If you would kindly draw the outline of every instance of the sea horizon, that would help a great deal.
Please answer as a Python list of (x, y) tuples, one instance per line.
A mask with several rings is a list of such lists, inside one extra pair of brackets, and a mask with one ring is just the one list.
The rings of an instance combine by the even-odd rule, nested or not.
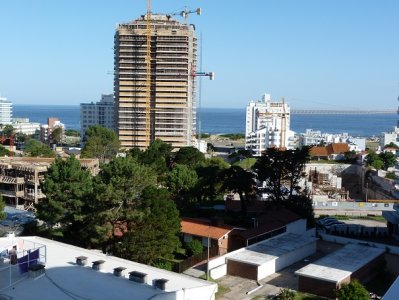
[[(373, 114), (368, 111), (364, 115), (359, 112), (355, 114), (291, 114), (291, 124), (290, 129), (298, 133), (305, 133), (307, 129), (334, 134), (347, 133), (352, 136), (357, 137), (369, 137), (378, 136), (383, 132), (389, 132), (396, 124), (399, 116), (395, 113), (385, 113)], [(197, 124), (201, 123), (201, 133), (216, 134), (245, 133), (245, 107), (241, 108), (212, 108), (202, 107), (196, 114), (201, 118), (197, 120)], [(13, 118), (29, 118), (30, 121), (45, 124), (48, 117), (58, 117), (62, 123), (64, 123), (67, 129), (71, 129), (80, 130), (80, 106), (73, 104), (69, 105), (61, 104), (51, 104), (53, 105), (39, 104), (31, 105), (15, 104), (13, 107)]]

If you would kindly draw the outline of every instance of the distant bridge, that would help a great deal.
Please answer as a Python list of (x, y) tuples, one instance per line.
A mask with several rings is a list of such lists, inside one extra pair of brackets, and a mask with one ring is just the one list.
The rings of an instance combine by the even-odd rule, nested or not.
[(304, 114), (310, 114), (331, 115), (357, 115), (376, 114), (393, 114), (399, 112), (396, 110), (391, 109), (383, 110), (324, 110), (304, 109), (291, 109), (291, 114), (299, 115)]

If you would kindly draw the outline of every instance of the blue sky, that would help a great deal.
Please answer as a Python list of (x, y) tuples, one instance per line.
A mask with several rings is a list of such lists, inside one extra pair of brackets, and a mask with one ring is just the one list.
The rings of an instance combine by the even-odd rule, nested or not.
[[(202, 16), (190, 15), (189, 22), (194, 24), (203, 37), (203, 71), (215, 71), (216, 78), (213, 82), (204, 78), (202, 82), (202, 106), (207, 107), (220, 107), (243, 108), (251, 100), (260, 99), (263, 93), (271, 93), (274, 100), (283, 97), (294, 108), (357, 109), (378, 109), (395, 108), (398, 104), (396, 100), (399, 93), (399, 1), (395, 0), (305, 0), (253, 0), (249, 1), (207, 0), (176, 1), (152, 0), (152, 12), (175, 13), (186, 6), (191, 9), (200, 7), (204, 10)], [(113, 36), (116, 24), (133, 20), (146, 12), (146, 0), (0, 0), (0, 94), (17, 104), (73, 104), (99, 100), (101, 93), (113, 92), (113, 76), (106, 73), (113, 70)]]

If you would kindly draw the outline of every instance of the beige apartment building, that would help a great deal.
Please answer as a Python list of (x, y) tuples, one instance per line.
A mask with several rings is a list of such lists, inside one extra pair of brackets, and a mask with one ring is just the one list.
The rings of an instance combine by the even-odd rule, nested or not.
[[(26, 157), (0, 157), (0, 191), (6, 203), (15, 207), (18, 209), (35, 210), (34, 205), (42, 199), (46, 197), (41, 190), (40, 186), (44, 179), (50, 165), (54, 162), (54, 158)], [(97, 175), (99, 171), (99, 163), (98, 159), (78, 159), (82, 167), (90, 171), (92, 175)]]
[[(147, 29), (147, 14), (131, 22), (117, 25), (115, 36), (115, 69), (114, 88), (117, 119), (117, 131), (123, 148), (139, 147), (144, 150), (154, 139), (161, 139), (176, 148), (193, 145), (196, 125), (195, 92), (195, 74), (197, 67), (197, 59), (196, 54), (197, 46), (194, 25), (183, 24), (166, 15), (150, 15), (150, 32)], [(147, 47), (147, 37), (150, 33), (151, 37), (150, 47)]]

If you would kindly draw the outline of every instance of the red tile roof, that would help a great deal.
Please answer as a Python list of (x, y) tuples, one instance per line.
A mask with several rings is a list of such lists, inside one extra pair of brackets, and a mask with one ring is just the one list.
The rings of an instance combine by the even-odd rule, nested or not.
[(310, 156), (327, 157), (329, 154), (326, 147), (319, 147), (315, 146), (310, 149)]
[(332, 143), (327, 146), (328, 153), (331, 154), (341, 154), (349, 151), (349, 145), (346, 143)]
[(211, 225), (209, 222), (197, 219), (183, 218), (181, 222), (181, 233), (188, 234), (203, 237), (208, 237), (208, 235), (211, 239), (215, 239), (217, 240), (221, 238), (230, 232), (234, 227), (226, 225), (218, 226)]

